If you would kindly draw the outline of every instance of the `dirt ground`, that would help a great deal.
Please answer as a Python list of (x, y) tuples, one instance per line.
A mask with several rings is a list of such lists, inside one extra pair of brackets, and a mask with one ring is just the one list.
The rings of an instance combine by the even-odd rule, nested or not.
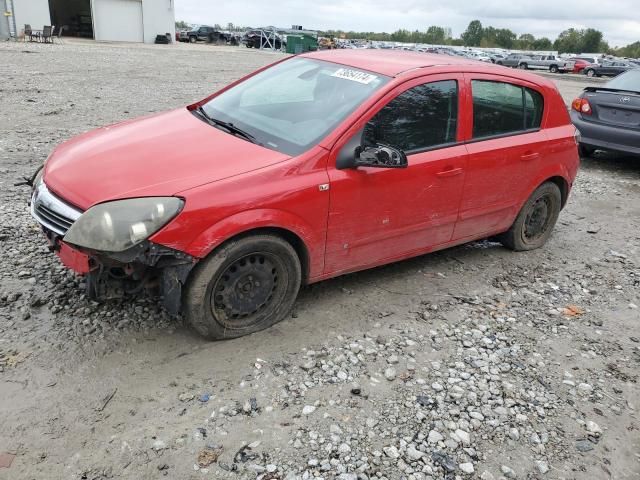
[[(97, 305), (84, 298), (82, 281), (60, 267), (28, 212), (28, 189), (13, 184), (36, 169), (58, 142), (92, 128), (190, 103), (281, 55), (245, 49), (196, 45), (140, 46), (68, 42), (62, 45), (0, 43), (0, 244), (5, 252), (0, 265), (0, 479), (212, 478), (439, 479), (469, 478), (640, 479), (640, 386), (640, 160), (601, 152), (584, 160), (574, 190), (548, 245), (531, 253), (514, 253), (489, 242), (477, 242), (381, 268), (326, 281), (303, 289), (291, 318), (272, 328), (248, 337), (217, 343), (203, 341), (148, 298)], [(567, 103), (584, 87), (581, 81), (558, 76), (556, 81)]]

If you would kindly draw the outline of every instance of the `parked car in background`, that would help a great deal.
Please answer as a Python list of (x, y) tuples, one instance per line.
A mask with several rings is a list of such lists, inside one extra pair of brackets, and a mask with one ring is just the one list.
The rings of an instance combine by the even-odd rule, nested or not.
[(501, 69), (465, 59), (399, 50), (328, 50), (288, 57), (260, 70), (190, 106), (95, 130), (65, 142), (53, 151), (36, 180), (30, 208), (56, 254), (68, 266), (85, 275), (88, 292), (93, 298), (127, 292), (134, 295), (145, 287), (159, 288), (169, 312), (181, 312), (196, 330), (209, 339), (234, 338), (266, 328), (289, 316), (300, 286), (495, 235), (508, 248), (522, 252), (542, 247), (548, 239), (570, 192), (579, 164), (574, 127), (553, 81), (524, 72)]
[(582, 60), (590, 64), (599, 64), (601, 61), (601, 57), (581, 56), (577, 56), (572, 58), (574, 61), (577, 60)]
[(571, 115), (572, 121), (580, 133), (580, 152), (584, 157), (592, 154), (595, 149), (604, 149), (640, 155), (640, 69), (633, 69), (625, 72), (601, 86), (591, 86), (586, 88), (581, 95), (572, 102)]
[(608, 60), (604, 60), (599, 64), (591, 64), (584, 68), (583, 73), (589, 77), (612, 76), (616, 76), (631, 69), (638, 68), (638, 66), (625, 61)]
[(547, 70), (553, 73), (565, 73), (573, 70), (575, 63), (571, 60), (562, 60), (553, 55), (532, 55), (527, 58), (523, 58), (519, 60), (517, 67), (522, 69)]
[[(275, 33), (275, 39), (272, 32), (264, 32), (261, 30), (249, 30), (243, 36), (241, 42), (244, 43), (247, 48), (270, 48), (281, 49), (284, 42), (279, 34)], [(345, 48), (357, 48), (350, 44)]]
[(572, 73), (581, 73), (586, 67), (590, 65), (590, 62), (580, 58), (573, 58), (574, 66)]
[(484, 62), (491, 62), (491, 57), (485, 53), (481, 52), (471, 51), (469, 52), (465, 52), (465, 56), (468, 58)]
[(510, 67), (515, 68), (519, 66), (521, 61), (528, 61), (531, 59), (528, 55), (518, 54), (510, 54), (503, 59), (496, 61), (496, 64)]
[(185, 32), (183, 36), (181, 33), (180, 41), (187, 41), (191, 43), (195, 43), (198, 41), (211, 41), (211, 36), (217, 32), (213, 27), (205, 25), (197, 26), (190, 30)]
[(490, 54), (490, 59), (492, 63), (497, 63), (497, 62), (502, 60), (507, 57), (504, 56), (506, 55), (498, 54)]

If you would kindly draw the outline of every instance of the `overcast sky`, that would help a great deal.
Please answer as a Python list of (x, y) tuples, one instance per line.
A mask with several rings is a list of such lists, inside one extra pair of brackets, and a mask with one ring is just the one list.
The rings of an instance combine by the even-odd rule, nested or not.
[(425, 30), (430, 24), (452, 28), (453, 37), (458, 37), (472, 19), (479, 19), (485, 25), (510, 29), (518, 34), (529, 33), (539, 36), (547, 36), (553, 41), (561, 31), (571, 27), (580, 28), (592, 27), (601, 30), (611, 46), (622, 46), (640, 40), (640, 0), (528, 0), (524, 3), (520, 0), (320, 0), (309, 1), (290, 0), (175, 0), (176, 19), (191, 23), (218, 24), (225, 25), (230, 22), (244, 26), (259, 26), (274, 25), (280, 27), (289, 27), (293, 24), (301, 25), (305, 28), (323, 30), (327, 29), (363, 31), (392, 32), (400, 28)]

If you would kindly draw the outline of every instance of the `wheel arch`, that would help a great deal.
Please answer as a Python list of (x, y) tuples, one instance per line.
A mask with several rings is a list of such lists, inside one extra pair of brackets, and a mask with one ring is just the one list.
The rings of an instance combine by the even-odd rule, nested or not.
[(566, 179), (562, 176), (557, 175), (552, 177), (548, 178), (539, 184), (538, 187), (544, 183), (549, 182), (556, 184), (560, 190), (561, 194), (561, 208), (565, 208), (564, 207), (568, 199), (569, 191), (569, 185)]
[(231, 240), (258, 234), (270, 234), (278, 236), (288, 242), (295, 249), (301, 263), (304, 284), (310, 278), (320, 275), (324, 268), (324, 257), (325, 231), (316, 231), (302, 219), (292, 213), (279, 210), (267, 209), (245, 211), (231, 216), (217, 222), (201, 233), (187, 246), (186, 252), (197, 258), (205, 258)]

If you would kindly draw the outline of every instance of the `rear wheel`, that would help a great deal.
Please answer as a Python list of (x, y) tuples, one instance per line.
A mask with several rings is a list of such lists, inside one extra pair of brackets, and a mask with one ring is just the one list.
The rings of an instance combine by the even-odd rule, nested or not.
[(586, 71), (586, 75), (589, 77), (591, 77), (595, 76), (595, 71), (593, 69), (589, 69)]
[(524, 205), (510, 229), (497, 238), (507, 248), (517, 251), (525, 251), (539, 248), (548, 240), (558, 218), (561, 207), (561, 192), (557, 185), (551, 182), (546, 182), (536, 189)]
[(267, 235), (256, 235), (231, 241), (197, 266), (187, 285), (184, 306), (185, 317), (195, 330), (208, 339), (219, 340), (239, 337), (265, 329), (284, 319), (293, 307), (301, 282), (301, 266), (298, 256), (290, 244), (277, 236)]
[(518, 65), (518, 68), (526, 70), (528, 69), (528, 67), (527, 63), (522, 63)]

